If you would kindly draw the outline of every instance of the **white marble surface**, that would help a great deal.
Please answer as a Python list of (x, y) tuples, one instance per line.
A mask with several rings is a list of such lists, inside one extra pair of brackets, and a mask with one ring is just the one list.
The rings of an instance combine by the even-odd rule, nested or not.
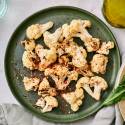
[[(106, 23), (106, 22), (102, 15), (101, 10), (102, 4), (102, 0), (9, 0), (8, 3), (8, 9), (6, 15), (1, 19), (0, 20), (0, 58), (1, 56), (0, 63), (0, 103), (18, 103), (14, 97), (13, 96), (7, 84), (7, 83), (4, 72), (4, 56), (7, 44), (10, 37), (16, 27), (27, 17), (33, 13), (44, 8), (51, 6), (64, 5), (71, 6), (75, 6), (89, 11), (97, 16), (101, 19)], [(109, 26), (112, 31), (114, 34), (118, 42), (120, 49), (122, 55), (125, 51), (125, 29), (119, 29)]]

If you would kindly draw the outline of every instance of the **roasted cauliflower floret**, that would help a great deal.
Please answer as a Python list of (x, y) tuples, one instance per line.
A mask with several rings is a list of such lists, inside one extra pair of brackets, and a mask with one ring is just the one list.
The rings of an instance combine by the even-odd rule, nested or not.
[(54, 49), (53, 48), (48, 50), (49, 49), (44, 49), (42, 45), (37, 45), (35, 49), (35, 51), (40, 59), (39, 68), (40, 71), (44, 71), (45, 69), (46, 68), (51, 64), (55, 62), (57, 58), (56, 50)]
[(108, 57), (105, 56), (100, 54), (95, 54), (93, 57), (92, 61), (91, 62), (91, 68), (92, 72), (104, 74), (106, 70), (106, 68), (108, 61)]
[(91, 27), (91, 22), (88, 20), (82, 20), (78, 19), (76, 20), (72, 20), (70, 24), (70, 34), (74, 35), (75, 34), (79, 33), (83, 28)]
[(70, 104), (72, 110), (75, 112), (78, 110), (80, 105), (82, 105), (82, 99), (84, 98), (84, 94), (83, 89), (79, 88), (81, 89), (77, 89), (73, 92), (66, 93), (62, 94), (62, 96), (66, 101), (66, 102)]
[(60, 36), (60, 40), (58, 41), (63, 41), (65, 39), (69, 40), (71, 38), (70, 29), (69, 25), (67, 24), (63, 24), (62, 27), (62, 35)]
[(71, 49), (76, 49), (72, 47), (77, 45), (74, 41), (73, 43), (73, 39), (68, 40), (68, 42), (65, 38), (63, 41), (59, 42), (59, 43), (56, 49), (57, 53), (58, 53), (59, 57), (63, 55), (67, 55), (67, 53), (71, 53), (68, 55), (73, 55), (73, 52), (71, 52)]
[(21, 41), (21, 43), (24, 47), (26, 51), (27, 50), (31, 51), (35, 49), (35, 41), (33, 40), (23, 40), (25, 41)]
[(49, 21), (51, 22), (48, 22), (44, 24), (34, 24), (28, 27), (26, 31), (26, 34), (29, 39), (37, 39), (42, 36), (42, 34), (53, 26), (53, 22)]
[(60, 38), (60, 41), (63, 41), (63, 39), (69, 40), (73, 37), (74, 37), (78, 36), (76, 34), (80, 32), (83, 28), (90, 27), (91, 26), (91, 22), (88, 20), (83, 20), (77, 19), (79, 20), (72, 20), (70, 24), (71, 25), (65, 24), (62, 26), (62, 34)]
[(89, 86), (89, 84), (90, 78), (88, 77), (82, 77), (77, 81), (76, 88), (77, 89), (84, 88), (85, 86)]
[(49, 81), (45, 78), (43, 78), (42, 82), (40, 82), (38, 91), (39, 90), (46, 90), (50, 88)]
[(50, 96), (55, 97), (53, 96), (57, 96), (57, 92), (55, 88), (51, 87), (49, 89), (43, 90), (38, 90), (38, 95), (42, 97)]
[(65, 51), (65, 47), (67, 43), (67, 41), (65, 40), (64, 40), (60, 42), (59, 40), (58, 45), (58, 47), (57, 45), (56, 51), (59, 57), (63, 55), (66, 55)]
[(66, 88), (69, 84), (66, 79), (65, 81), (65, 78), (67, 77), (61, 77), (54, 75), (50, 74), (52, 75), (50, 75), (51, 77), (54, 81), (56, 85), (56, 88), (59, 90), (65, 90)]
[(86, 47), (88, 52), (96, 51), (101, 54), (106, 53), (106, 56), (108, 52), (109, 54), (109, 49), (113, 48), (114, 46), (114, 44), (110, 42), (106, 45), (106, 48), (104, 43), (103, 45), (102, 43), (102, 46), (99, 50), (100, 44), (100, 39), (92, 37), (92, 35), (90, 35), (86, 28), (89, 27), (91, 27), (91, 22), (88, 20), (83, 20), (77, 19), (79, 20), (72, 20), (70, 24), (71, 25), (65, 24), (62, 26), (62, 37), (68, 40), (72, 38), (73, 37), (80, 37), (80, 38), (84, 43)]
[(57, 64), (53, 65), (53, 66), (54, 67), (46, 69), (45, 71), (45, 75), (54, 74), (57, 76), (63, 77), (67, 76), (68, 72), (68, 68), (67, 68), (64, 66)]
[(89, 42), (89, 40), (85, 42), (85, 45), (88, 52), (90, 52), (98, 50), (100, 45), (100, 40), (97, 38), (91, 38)]
[[(64, 84), (65, 88), (68, 86), (70, 82), (74, 80), (75, 82), (78, 78), (78, 72), (77, 72), (74, 70), (70, 71), (69, 71), (67, 76), (68, 77), (64, 78), (68, 80), (64, 80)], [(66, 86), (65, 87), (65, 85), (66, 85)]]
[[(60, 47), (60, 48), (61, 49), (56, 52), (62, 51), (60, 53), (65, 54), (63, 53), (67, 54), (72, 57), (72, 64), (77, 67), (83, 67), (87, 62), (86, 58), (87, 56), (86, 50), (82, 47), (77, 45), (78, 44), (74, 42), (73, 39), (71, 39), (68, 41), (64, 40)], [(62, 54), (58, 54), (60, 55)]]
[(81, 37), (79, 38), (83, 41), (86, 48), (88, 52), (98, 51), (97, 50), (99, 49), (100, 45), (100, 39), (96, 38), (94, 38), (90, 35), (86, 29), (83, 29), (81, 32), (81, 33), (76, 34), (76, 37)]
[(37, 56), (34, 52), (27, 50), (29, 51), (24, 51), (22, 58), (23, 66), (31, 70), (37, 69), (38, 67), (39, 60)]
[(77, 67), (81, 67), (85, 66), (86, 62), (87, 64), (86, 56), (87, 58), (87, 54), (84, 48), (83, 50), (83, 47), (79, 47), (78, 49), (77, 47), (75, 54), (72, 59), (72, 64)]
[(71, 33), (73, 37), (80, 37), (80, 38), (84, 43), (86, 47), (88, 52), (90, 52), (98, 50), (100, 45), (100, 40), (97, 38), (93, 38), (92, 35), (89, 34), (86, 28), (91, 26), (91, 22), (87, 20), (73, 20), (70, 25), (70, 33)]
[[(76, 85), (76, 88), (80, 89), (78, 88), (83, 88), (87, 93), (95, 99), (98, 100), (100, 100), (101, 92), (102, 91), (106, 90), (108, 86), (106, 81), (101, 77), (97, 76), (95, 76), (90, 78), (88, 77), (83, 77), (79, 79)], [(94, 88), (94, 90), (93, 90), (90, 88)]]
[(106, 90), (108, 88), (108, 84), (107, 83), (103, 78), (98, 76), (93, 76), (95, 77), (91, 77), (90, 82), (90, 86), (93, 87), (94, 87), (94, 96), (93, 96), (96, 100), (100, 100), (101, 92), (102, 91)]
[(52, 111), (52, 109), (58, 107), (58, 102), (56, 98), (51, 96), (47, 96), (44, 98), (41, 97), (41, 98), (37, 100), (36, 105), (37, 106), (41, 108), (41, 110), (43, 113), (46, 112)]
[(97, 51), (97, 53), (107, 55), (109, 54), (109, 49), (115, 48), (114, 47), (114, 42), (109, 41), (106, 43), (107, 42), (103, 42), (101, 46)]
[(42, 82), (40, 82), (38, 90), (38, 95), (41, 95), (42, 97), (49, 96), (56, 96), (57, 94), (56, 89), (50, 86), (49, 81), (45, 78), (43, 78)]
[(50, 32), (46, 31), (43, 35), (45, 44), (47, 44), (45, 45), (49, 47), (50, 48), (54, 48), (52, 47), (56, 48), (58, 44), (58, 41), (61, 35), (62, 31), (61, 27), (60, 29), (59, 27), (55, 32), (51, 34)]
[(78, 68), (78, 67), (75, 68), (78, 73), (84, 76), (86, 76), (90, 77), (95, 75), (92, 73), (90, 65), (86, 64), (84, 65), (86, 66), (82, 67)]
[(51, 68), (49, 68), (45, 69), (45, 73), (44, 71), (45, 76), (49, 76), (55, 81), (56, 87), (60, 90), (66, 89), (65, 88), (68, 86), (69, 82), (68, 84), (65, 80), (68, 74), (68, 68), (64, 67), (66, 66), (62, 66), (60, 65), (56, 64)]
[(36, 106), (41, 107), (43, 109), (45, 107), (46, 103), (43, 97), (42, 97), (38, 99), (36, 103)]
[(92, 25), (90, 20), (82, 20), (83, 25), (81, 25), (85, 28), (90, 28), (91, 26)]
[(34, 90), (35, 92), (38, 88), (38, 87), (40, 80), (39, 78), (35, 77), (31, 78), (33, 77), (30, 78), (28, 77), (24, 77), (23, 81), (24, 85), (26, 91)]
[(65, 47), (65, 52), (69, 54), (71, 57), (72, 55), (72, 64), (77, 67), (83, 67), (87, 62), (86, 58), (87, 56), (86, 50), (82, 47), (78, 46), (75, 42), (71, 41), (68, 42), (70, 43), (66, 46)]
[[(65, 40), (63, 41), (64, 43), (62, 47), (65, 49), (65, 53), (69, 54), (71, 56), (75, 56), (77, 48), (79, 48), (79, 45), (78, 47), (77, 43), (74, 42), (73, 39), (71, 39), (68, 41)], [(85, 56), (86, 56), (86, 55), (85, 54)]]
[(72, 80), (77, 80), (78, 76), (78, 73), (74, 71), (69, 71), (67, 67), (57, 64), (56, 64), (51, 68), (49, 68), (45, 69), (45, 73), (44, 71), (45, 76), (50, 76), (55, 82), (56, 86), (58, 90), (62, 90), (66, 89), (66, 88)]

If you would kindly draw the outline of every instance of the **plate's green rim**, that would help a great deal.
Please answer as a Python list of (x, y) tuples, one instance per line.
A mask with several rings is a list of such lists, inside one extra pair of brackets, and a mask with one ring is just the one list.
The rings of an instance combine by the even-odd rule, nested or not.
[(8, 43), (5, 54), (4, 63), (5, 74), (7, 81), (9, 87), (13, 95), (21, 105), (25, 107), (29, 111), (38, 117), (50, 122), (60, 123), (64, 123), (76, 121), (84, 118), (91, 115), (96, 112), (101, 108), (104, 106), (104, 104), (103, 106), (104, 100), (103, 103), (99, 106), (94, 110), (95, 111), (89, 113), (85, 116), (79, 115), (78, 117), (71, 119), (73, 118), (67, 119), (70, 117), (63, 119), (64, 118), (60, 119), (56, 118), (52, 119), (54, 118), (49, 118), (43, 115), (40, 115), (35, 112), (29, 105), (27, 108), (27, 104), (25, 102), (21, 101), (21, 97), (17, 96), (15, 91), (13, 91), (13, 90), (10, 83), (12, 82), (10, 81), (9, 80), (9, 79), (7, 71), (7, 64), (6, 62), (8, 53), (7, 52), (9, 48), (10, 43), (11, 44), (10, 42), (14, 35), (17, 31), (20, 26), (27, 21), (28, 18), (30, 18), (35, 15), (43, 12), (48, 11), (52, 9), (72, 9), (78, 11), (80, 11), (89, 15), (94, 18), (104, 26), (110, 34), (114, 41), (116, 46), (117, 55), (119, 59), (118, 62), (118, 68), (120, 68), (121, 60), (121, 58), (119, 48), (115, 38), (113, 34), (106, 24), (103, 21), (93, 14), (83, 9), (77, 8), (79, 7), (67, 6), (56, 6), (52, 7), (46, 8), (35, 13), (30, 16), (29, 16), (23, 21), (21, 22), (23, 23), (20, 23), (11, 36)]

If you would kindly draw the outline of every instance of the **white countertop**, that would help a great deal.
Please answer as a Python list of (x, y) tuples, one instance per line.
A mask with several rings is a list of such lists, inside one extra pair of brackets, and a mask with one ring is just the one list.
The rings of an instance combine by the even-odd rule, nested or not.
[[(1, 19), (0, 20), (0, 57), (1, 55), (0, 64), (0, 103), (18, 103), (14, 97), (13, 96), (9, 88), (5, 77), (4, 70), (4, 56), (6, 47), (9, 39), (15, 28), (27, 17), (37, 11), (50, 6), (64, 5), (71, 6), (75, 6), (89, 11), (97, 16), (101, 19), (106, 23), (105, 19), (104, 19), (102, 14), (101, 11), (102, 4), (102, 0), (8, 0), (8, 9), (6, 15)], [(120, 29), (114, 28), (108, 25), (111, 30), (115, 36), (118, 42), (118, 44), (122, 55), (125, 51), (125, 29)]]

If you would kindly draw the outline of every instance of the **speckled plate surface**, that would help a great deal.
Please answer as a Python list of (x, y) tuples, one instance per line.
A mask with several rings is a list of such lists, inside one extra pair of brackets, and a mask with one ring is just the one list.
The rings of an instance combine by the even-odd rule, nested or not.
[[(103, 105), (104, 100), (106, 99), (114, 87), (114, 85), (117, 73), (120, 66), (120, 59), (119, 50), (115, 39), (113, 35), (106, 25), (99, 19), (97, 17), (90, 13), (84, 10), (77, 8), (73, 7), (69, 7), (59, 6), (57, 7), (53, 7), (42, 10), (34, 14), (23, 21), (16, 29), (11, 37), (6, 50), (5, 61), (5, 71), (8, 84), (13, 94), (20, 103), (33, 114), (48, 121), (55, 122), (70, 122), (78, 120), (86, 117), (89, 116), (99, 110)], [(48, 21), (52, 21), (54, 22), (54, 26), (50, 31), (52, 32), (60, 26), (65, 23), (69, 23), (72, 19), (87, 19), (91, 21), (92, 22), (92, 26), (89, 30), (89, 31), (94, 37), (98, 37), (104, 41), (106, 41), (111, 40), (115, 42), (115, 48), (111, 50), (110, 54), (109, 55), (109, 61), (106, 74), (102, 76), (107, 80), (109, 87), (106, 92), (103, 93), (100, 101), (96, 101), (90, 97), (86, 92), (85, 94), (85, 98), (82, 105), (79, 110), (75, 113), (72, 112), (69, 107), (66, 103), (67, 102), (63, 101), (61, 97), (58, 97), (60, 107), (55, 109), (51, 112), (43, 114), (38, 108), (36, 108), (34, 104), (38, 97), (36, 93), (32, 91), (30, 92), (26, 92), (23, 85), (22, 80), (24, 76), (28, 76), (38, 74), (42, 79), (43, 75), (43, 74), (39, 72), (35, 71), (31, 72), (27, 69), (23, 67), (21, 59), (22, 59), (22, 55), (25, 49), (21, 46), (20, 41), (25, 39), (26, 38), (25, 33), (27, 27), (32, 24), (37, 23), (44, 23)], [(43, 44), (43, 41), (44, 40), (40, 39), (36, 42)], [(91, 58), (92, 54), (88, 54), (88, 57)], [(79, 39), (79, 44), (82, 45), (82, 43)]]

